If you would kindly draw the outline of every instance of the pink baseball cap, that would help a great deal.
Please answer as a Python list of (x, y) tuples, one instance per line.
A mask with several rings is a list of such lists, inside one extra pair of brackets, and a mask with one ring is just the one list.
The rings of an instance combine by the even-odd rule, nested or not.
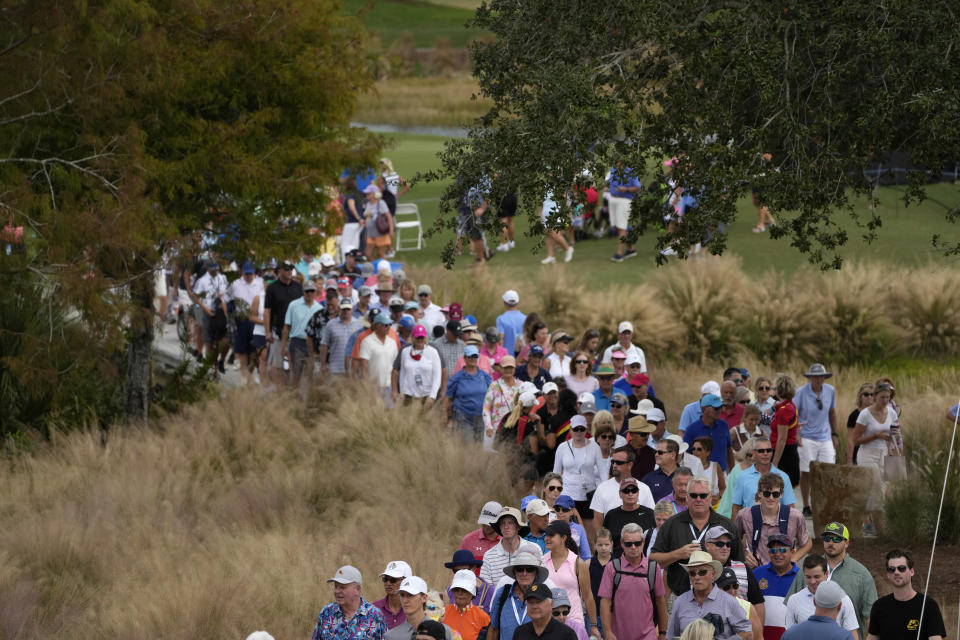
[(413, 327), (412, 332), (412, 337), (414, 338), (423, 337), (427, 337), (427, 331), (424, 325), (417, 324)]

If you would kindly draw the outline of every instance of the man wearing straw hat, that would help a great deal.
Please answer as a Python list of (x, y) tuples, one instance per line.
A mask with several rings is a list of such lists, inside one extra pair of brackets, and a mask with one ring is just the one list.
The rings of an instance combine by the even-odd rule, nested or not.
[(534, 551), (530, 552), (525, 550), (518, 553), (512, 558), (510, 564), (502, 569), (502, 574), (513, 580), (497, 589), (491, 604), (490, 623), (487, 640), (512, 640), (517, 628), (531, 620), (525, 602), (526, 590), (534, 584), (541, 584), (548, 578), (548, 570), (542, 563), (538, 548), (533, 544)]
[(715, 631), (714, 637), (718, 639), (743, 638), (747, 640), (751, 639), (751, 624), (738, 600), (715, 585), (715, 580), (722, 575), (722, 566), (707, 551), (693, 551), (687, 562), (680, 564), (689, 577), (692, 589), (676, 597), (667, 627), (667, 637), (671, 639), (679, 637), (686, 626), (698, 618), (702, 618), (713, 624)]

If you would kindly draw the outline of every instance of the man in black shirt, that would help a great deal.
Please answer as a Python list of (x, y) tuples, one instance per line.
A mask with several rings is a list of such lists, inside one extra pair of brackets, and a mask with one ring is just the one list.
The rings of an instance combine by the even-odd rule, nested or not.
[(264, 308), (264, 324), (267, 329), (266, 334), (266, 340), (269, 345), (268, 364), (270, 368), (270, 376), (274, 384), (283, 384), (283, 358), (281, 344), (277, 340), (282, 334), (287, 307), (293, 301), (303, 296), (302, 285), (292, 277), (294, 266), (290, 261), (285, 261), (280, 264), (276, 281), (268, 286), (265, 293)]
[(622, 506), (611, 509), (604, 515), (603, 527), (610, 531), (614, 547), (613, 557), (619, 557), (622, 553), (622, 548), (620, 542), (621, 532), (624, 526), (629, 523), (635, 523), (643, 528), (646, 540), (644, 551), (646, 553), (650, 538), (650, 533), (656, 526), (653, 509), (639, 504), (639, 481), (633, 477), (625, 477), (620, 484), (620, 497), (623, 502)]
[[(867, 640), (912, 640), (919, 637), (925, 640), (941, 640), (947, 636), (941, 612), (936, 602), (927, 595), (924, 609), (924, 595), (915, 591), (912, 586), (912, 578), (914, 574), (914, 562), (910, 553), (904, 550), (894, 549), (886, 554), (886, 577), (893, 587), (893, 593), (875, 600), (870, 613)], [(921, 623), (921, 610), (923, 610), (923, 618)]]
[(577, 640), (577, 636), (573, 629), (555, 620), (553, 616), (552, 593), (549, 587), (542, 583), (536, 583), (527, 588), (524, 598), (527, 608), (527, 614), (531, 620), (519, 626), (513, 634), (514, 640)]

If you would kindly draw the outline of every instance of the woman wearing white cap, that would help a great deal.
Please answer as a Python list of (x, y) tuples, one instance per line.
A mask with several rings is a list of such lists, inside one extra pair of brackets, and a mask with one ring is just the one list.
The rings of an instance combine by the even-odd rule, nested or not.
[(603, 464), (599, 446), (591, 440), (587, 441), (586, 436), (588, 427), (586, 419), (580, 415), (575, 415), (570, 420), (571, 439), (557, 447), (553, 471), (562, 475), (565, 493), (574, 499), (581, 518), (589, 520), (593, 515), (589, 508), (588, 493), (594, 490), (601, 480), (596, 477), (595, 470)]
[(572, 337), (562, 330), (556, 330), (550, 338), (552, 352), (546, 357), (545, 364), (552, 378), (556, 379), (562, 377), (570, 375), (571, 371), (571, 357), (568, 352)]
[(482, 418), (484, 429), (484, 450), (492, 450), (495, 433), (504, 417), (510, 412), (519, 393), (520, 382), (515, 378), (516, 364), (514, 356), (506, 355), (500, 361), (500, 377), (489, 386), (484, 397)]

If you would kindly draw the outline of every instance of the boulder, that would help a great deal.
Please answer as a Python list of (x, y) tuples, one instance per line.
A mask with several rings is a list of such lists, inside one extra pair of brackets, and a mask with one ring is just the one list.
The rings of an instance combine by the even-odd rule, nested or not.
[(814, 530), (809, 533), (815, 538), (827, 523), (837, 521), (846, 525), (852, 537), (860, 537), (862, 533), (862, 525), (868, 516), (867, 503), (870, 492), (876, 490), (873, 486), (874, 478), (872, 470), (864, 467), (823, 463), (814, 461), (810, 465), (811, 481), (811, 508), (813, 512)]

